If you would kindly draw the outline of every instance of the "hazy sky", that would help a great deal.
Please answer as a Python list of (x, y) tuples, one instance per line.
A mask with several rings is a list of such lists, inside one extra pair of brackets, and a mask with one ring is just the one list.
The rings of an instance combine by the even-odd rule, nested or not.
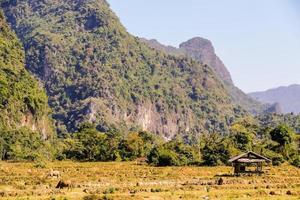
[(300, 84), (300, 0), (121, 0), (108, 0), (112, 8), (117, 14), (128, 31), (134, 35), (150, 39), (154, 38), (165, 44), (177, 46), (182, 42), (196, 36), (200, 36), (209, 39), (213, 42), (217, 53), (224, 62), (231, 73), (235, 84), (246, 92), (259, 91), (279, 86), (292, 84), (296, 83)]

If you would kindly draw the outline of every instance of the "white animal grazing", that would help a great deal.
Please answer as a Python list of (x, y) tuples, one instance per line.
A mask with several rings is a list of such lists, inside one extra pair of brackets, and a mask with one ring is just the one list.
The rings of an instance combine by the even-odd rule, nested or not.
[(47, 177), (52, 177), (59, 178), (61, 175), (59, 171), (55, 171), (51, 169), (48, 174)]

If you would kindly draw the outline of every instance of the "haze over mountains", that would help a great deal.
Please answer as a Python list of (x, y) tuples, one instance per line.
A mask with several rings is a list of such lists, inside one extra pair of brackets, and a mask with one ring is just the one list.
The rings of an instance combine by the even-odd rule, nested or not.
[(278, 103), (281, 108), (283, 113), (292, 113), (299, 114), (300, 112), (300, 85), (295, 84), (288, 86), (284, 86), (260, 92), (255, 92), (248, 94), (257, 100), (262, 102), (265, 103), (272, 103), (270, 104)]

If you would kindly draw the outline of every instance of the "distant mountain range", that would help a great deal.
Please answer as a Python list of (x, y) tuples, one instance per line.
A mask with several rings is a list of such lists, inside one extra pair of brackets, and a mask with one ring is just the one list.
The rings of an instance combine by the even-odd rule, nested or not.
[(294, 112), (292, 113), (299, 114), (300, 112), (300, 85), (294, 84), (294, 85), (278, 87), (279, 88), (271, 89), (266, 91), (260, 92), (255, 92), (248, 94), (252, 97), (261, 102), (266, 103), (272, 104), (277, 103), (281, 108), (283, 113), (289, 113)]

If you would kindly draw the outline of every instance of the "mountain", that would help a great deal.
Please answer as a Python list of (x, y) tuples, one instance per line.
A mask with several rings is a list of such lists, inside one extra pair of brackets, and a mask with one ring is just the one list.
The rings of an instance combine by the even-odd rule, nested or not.
[(196, 60), (201, 62), (202, 63), (212, 67), (216, 73), (217, 73), (220, 78), (220, 79), (229, 84), (233, 84), (233, 83), (230, 72), (228, 70), (218, 56), (216, 55), (215, 50), (210, 40), (198, 37), (195, 38), (191, 39), (181, 44), (179, 49), (182, 49), (186, 54), (190, 56)]
[(160, 43), (154, 39), (149, 40), (142, 38), (140, 39), (151, 47), (158, 50), (163, 51), (169, 54), (179, 56), (186, 56), (190, 57), (203, 64), (207, 65), (212, 68), (219, 78), (223, 83), (226, 89), (228, 90), (232, 100), (235, 104), (240, 106), (250, 112), (254, 114), (258, 114), (264, 112), (268, 112), (268, 105), (263, 105), (259, 102), (253, 99), (238, 88), (234, 84), (230, 73), (220, 58), (216, 55), (215, 50), (212, 44), (209, 40), (199, 37), (195, 37), (179, 45), (179, 48), (174, 47), (170, 46), (166, 46)]
[(0, 132), (7, 131), (16, 130), (20, 128), (25, 127), (33, 131), (37, 131), (46, 139), (51, 136), (53, 132), (50, 120), (48, 116), (50, 110), (47, 103), (47, 97), (45, 92), (40, 87), (37, 80), (36, 80), (26, 71), (24, 61), (25, 61), (23, 48), (16, 36), (10, 29), (5, 20), (2, 12), (0, 10)]
[(23, 43), (26, 53), (26, 68), (40, 80), (46, 88), (56, 125), (59, 134), (76, 131), (82, 122), (91, 122), (97, 125), (98, 130), (106, 131), (114, 127), (127, 130), (143, 129), (170, 138), (177, 134), (215, 132), (227, 133), (229, 125), (238, 117), (247, 114), (244, 110), (234, 105), (228, 93), (223, 84), (212, 69), (187, 57), (179, 57), (167, 54), (153, 49), (128, 33), (122, 25), (105, 0), (67, 0), (63, 1), (51, 0), (36, 1), (28, 0), (3, 1), (1, 5), (9, 22)]
[(144, 38), (141, 38), (142, 41), (146, 43), (151, 47), (155, 49), (163, 51), (169, 54), (180, 56), (184, 56), (186, 55), (200, 62), (201, 63), (208, 65), (216, 72), (220, 79), (227, 83), (233, 84), (233, 82), (230, 73), (218, 56), (215, 53), (214, 47), (213, 47), (212, 43), (208, 40), (200, 37), (196, 37), (189, 40), (180, 44), (178, 48), (171, 46), (167, 46), (160, 43), (156, 40), (154, 39), (148, 40)]
[(248, 94), (257, 100), (262, 102), (265, 103), (269, 103), (271, 104), (278, 103), (282, 109), (283, 114), (284, 113), (291, 113), (291, 112), (299, 114), (300, 112), (300, 85), (292, 85), (285, 87), (280, 87), (261, 92), (255, 92)]

